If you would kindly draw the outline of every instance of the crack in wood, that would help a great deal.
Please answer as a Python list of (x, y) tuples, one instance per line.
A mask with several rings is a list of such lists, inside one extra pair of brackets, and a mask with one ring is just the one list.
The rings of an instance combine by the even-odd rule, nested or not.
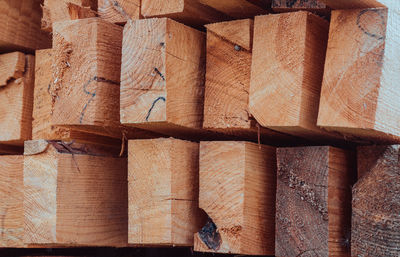
[(153, 101), (152, 105), (147, 114), (145, 119), (147, 122), (149, 118), (153, 109), (154, 108), (156, 103), (160, 100), (164, 101), (165, 103), (166, 101), (165, 97), (158, 97), (157, 99)]

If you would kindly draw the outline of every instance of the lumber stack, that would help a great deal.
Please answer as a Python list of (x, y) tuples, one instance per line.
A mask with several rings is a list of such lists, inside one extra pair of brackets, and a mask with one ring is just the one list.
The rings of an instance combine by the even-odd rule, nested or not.
[[(149, 251), (137, 251), (134, 256), (156, 256), (164, 253), (153, 248), (180, 246), (211, 257), (215, 254), (264, 255), (281, 257), (312, 256), (399, 256), (399, 145), (400, 141), (399, 44), (400, 4), (387, 0), (303, 0), (299, 1), (261, 0), (0, 0), (0, 176), (0, 248), (21, 248), (24, 256), (38, 255), (32, 248), (76, 248), (72, 255), (88, 255), (81, 247), (109, 247), (112, 256), (120, 256), (114, 248), (131, 249), (144, 246)], [(182, 256), (178, 249), (171, 249), (174, 256)], [(68, 257), (73, 252), (58, 252)], [(6, 251), (5, 256), (16, 255)]]

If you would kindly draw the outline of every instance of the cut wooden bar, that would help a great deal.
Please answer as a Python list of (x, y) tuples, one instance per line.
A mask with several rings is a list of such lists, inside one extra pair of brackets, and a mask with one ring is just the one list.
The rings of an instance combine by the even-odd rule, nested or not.
[(251, 140), (257, 141), (259, 132), (262, 141), (271, 144), (281, 144), (288, 141), (294, 141), (295, 139), (287, 135), (264, 128), (258, 130), (256, 121), (249, 115), (249, 95), (251, 64), (253, 29), (253, 21), (249, 19), (217, 23), (206, 25), (207, 31), (207, 46), (206, 73), (203, 128), (216, 131), (227, 134), (231, 134)]
[(135, 20), (141, 18), (140, 11), (140, 4), (141, 0), (98, 0), (98, 11), (99, 17), (109, 22), (120, 24), (125, 24), (129, 20)]
[(0, 248), (7, 247), (7, 248), (14, 247), (24, 247), (23, 238), (24, 229), (23, 206), (23, 195), (24, 197), (23, 188), (24, 188), (23, 181), (23, 155), (18, 156), (0, 156), (0, 217), (1, 221), (0, 226)]
[(230, 19), (230, 17), (206, 5), (202, 4), (197, 0), (171, 0), (167, 1), (163, 0), (142, 0), (141, 5), (141, 15), (146, 18), (157, 17), (167, 17), (191, 26), (200, 27), (205, 24), (226, 20)]
[(298, 11), (302, 10), (312, 12), (318, 14), (322, 16), (329, 16), (330, 12), (330, 9), (320, 0), (296, 0), (292, 1), (282, 0), (272, 0), (272, 10), (276, 12), (289, 12)]
[(398, 89), (400, 78), (400, 52), (398, 48), (400, 41), (400, 35), (397, 30), (400, 14), (397, 10), (381, 8), (375, 9), (338, 10), (332, 12), (332, 16), (322, 89), (320, 107), (318, 119), (318, 125), (326, 129), (338, 132), (347, 135), (377, 142), (400, 142), (400, 131), (398, 127), (400, 123), (400, 93)]
[(278, 14), (263, 16), (257, 16), (255, 20), (253, 54), (251, 70), (250, 95), (249, 106), (251, 115), (263, 126), (277, 131), (313, 140), (337, 142), (342, 137), (333, 133), (331, 134), (317, 127), (318, 106), (322, 79), (329, 23), (323, 19), (309, 12), (301, 11), (299, 12)]
[(355, 156), (347, 151), (331, 147), (320, 146), (318, 147), (278, 148), (277, 153), (278, 174), (277, 179), (276, 212), (275, 253), (276, 257), (297, 256), (350, 256), (351, 190), (351, 186), (355, 176)]
[(400, 191), (400, 166), (399, 162), (400, 148), (399, 144), (390, 146), (376, 146), (362, 147), (358, 149), (358, 163), (365, 162), (369, 165), (364, 167), (363, 175), (353, 188), (352, 219), (352, 231), (351, 248), (352, 256), (381, 256), (394, 257), (400, 255), (400, 225), (399, 221), (400, 205), (399, 193)]
[(43, 9), (43, 14), (41, 22), (41, 29), (47, 31), (52, 32), (52, 24), (55, 22), (66, 21), (71, 20), (88, 18), (96, 16), (97, 1), (91, 0), (44, 0)]
[(201, 224), (205, 220), (203, 214), (198, 207), (198, 172), (199, 144), (197, 143), (170, 138), (168, 139), (130, 140), (128, 150), (128, 178), (129, 210), (129, 243), (134, 245), (193, 246), (193, 234), (201, 228)]
[(30, 139), (32, 134), (32, 108), (33, 100), (34, 78), (34, 67), (35, 61), (34, 56), (25, 54), (18, 52), (14, 52), (0, 55), (0, 72), (1, 76), (0, 97), (0, 143), (5, 144), (23, 145), (23, 142)]
[(52, 63), (53, 80), (49, 88), (52, 100), (53, 123), (61, 125), (86, 125), (119, 126), (119, 88), (121, 57), (122, 27), (104, 21), (99, 18), (90, 18), (78, 20), (59, 22), (53, 23), (53, 47), (54, 51)]
[(33, 52), (33, 50), (47, 48), (51, 47), (51, 38), (49, 34), (40, 30), (40, 20), (42, 16), (42, 13), (39, 0), (26, 0), (22, 1), (10, 0), (0, 0), (0, 53), (15, 51), (26, 51)]
[[(53, 113), (51, 109), (52, 107), (52, 97), (49, 91), (49, 87), (54, 79), (52, 71), (53, 55), (53, 49), (44, 49), (42, 50), (37, 50), (35, 56), (36, 63), (35, 64), (35, 84), (33, 108), (32, 139), (42, 139), (55, 140), (70, 141), (74, 140), (83, 143), (91, 143), (103, 145), (107, 145), (120, 147), (122, 135), (118, 136), (118, 132), (114, 131), (107, 136), (101, 136), (82, 131), (76, 130), (70, 128), (54, 126), (52, 119)], [(113, 139), (114, 135), (120, 138), (118, 139)]]
[(33, 245), (49, 246), (53, 245), (62, 246), (127, 246), (127, 222), (128, 218), (127, 203), (127, 162), (126, 158), (107, 157), (107, 150), (75, 143), (68, 144), (56, 141), (35, 140), (25, 142), (24, 171), (24, 212), (25, 222), (24, 242)]
[(276, 153), (274, 147), (239, 141), (233, 142), (227, 141), (223, 142), (200, 142), (200, 186), (199, 205), (207, 214), (209, 218), (205, 226), (195, 235), (194, 250), (204, 252), (229, 253), (259, 255), (274, 255), (274, 232), (276, 176)]
[(231, 17), (236, 19), (245, 18), (251, 18), (257, 15), (266, 14), (267, 5), (263, 7), (265, 8), (261, 8), (257, 5), (246, 0), (199, 0), (199, 2), (203, 4), (211, 7)]
[[(119, 101), (120, 85), (122, 34), (122, 27), (105, 21), (99, 18), (89, 18), (78, 20), (59, 22), (53, 24), (54, 44), (51, 68), (50, 83), (47, 88), (51, 98), (50, 112), (51, 116), (51, 124), (58, 127), (65, 127), (76, 130), (113, 137), (122, 138), (121, 127), (119, 116), (120, 106)], [(148, 136), (153, 134), (137, 129), (125, 129), (135, 136)], [(47, 75), (50, 71), (44, 71)], [(49, 108), (46, 104), (45, 108)]]
[(207, 132), (201, 130), (203, 117), (205, 58), (205, 37), (204, 33), (167, 18), (155, 18), (151, 19), (137, 20), (126, 24), (124, 30), (122, 62), (120, 104), (121, 108), (120, 115), (122, 124), (132, 126), (182, 138), (188, 138), (193, 139)]

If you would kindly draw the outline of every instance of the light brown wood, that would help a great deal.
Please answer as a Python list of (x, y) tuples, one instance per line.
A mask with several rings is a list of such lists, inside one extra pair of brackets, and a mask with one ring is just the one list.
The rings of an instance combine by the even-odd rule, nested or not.
[[(120, 91), (121, 56), (122, 38), (122, 27), (105, 21), (99, 18), (90, 18), (78, 20), (53, 23), (53, 50), (51, 82), (48, 91), (51, 96), (51, 124), (60, 127), (66, 127), (81, 131), (113, 137), (122, 138), (122, 129), (119, 116), (120, 108), (119, 97)], [(130, 131), (132, 137), (148, 136), (143, 131), (135, 129), (125, 129)]]
[(163, 0), (142, 0), (141, 5), (141, 13), (145, 18), (156, 17), (165, 17), (170, 18), (188, 25), (199, 27), (202, 25), (230, 19), (228, 16), (208, 6), (202, 4), (197, 0), (171, 0), (167, 1)]
[(51, 38), (49, 34), (40, 30), (40, 20), (42, 16), (42, 13), (39, 0), (26, 0), (22, 1), (8, 0), (0, 0), (0, 53), (15, 51), (28, 51), (32, 52), (36, 49), (51, 48)]
[(363, 175), (353, 187), (351, 249), (352, 256), (383, 256), (392, 257), (399, 256), (400, 252), (400, 226), (399, 222), (400, 204), (399, 194), (400, 190), (400, 185), (398, 182), (400, 178), (400, 165), (399, 161), (400, 151), (400, 145), (390, 145), (386, 146), (372, 146), (359, 148), (358, 154), (359, 162), (366, 161), (367, 165), (363, 167)]
[(149, 130), (173, 136), (192, 138), (206, 133), (201, 131), (203, 115), (205, 61), (205, 37), (204, 33), (167, 18), (155, 18), (134, 21), (127, 23), (124, 29), (121, 80), (120, 106), (121, 124)]
[(0, 55), (0, 87), (6, 86), (11, 80), (15, 80), (20, 78), (23, 77), (25, 70), (25, 62), (26, 64), (25, 56), (23, 53), (19, 52), (11, 52), (13, 53), (4, 54)]
[(206, 25), (207, 31), (207, 47), (206, 70), (203, 128), (226, 134), (236, 135), (249, 140), (257, 141), (260, 133), (260, 140), (269, 144), (282, 144), (289, 141), (293, 142), (296, 139), (284, 134), (267, 129), (258, 129), (255, 120), (250, 116), (249, 109), (249, 97), (253, 28), (253, 21), (248, 19), (225, 22), (217, 23)]
[(24, 188), (23, 181), (23, 155), (17, 156), (0, 156), (0, 197), (1, 201), (0, 206), (0, 248), (7, 247), (24, 247), (23, 239), (24, 229), (23, 206), (23, 195), (24, 197), (23, 188)]
[(129, 210), (129, 243), (134, 245), (183, 246), (193, 246), (193, 234), (200, 229), (204, 218), (198, 206), (198, 172), (199, 144), (192, 142), (170, 138), (168, 139), (130, 140), (128, 151), (128, 176)]
[(127, 222), (128, 218), (127, 203), (127, 158), (106, 157), (107, 151), (100, 149), (74, 143), (68, 144), (56, 141), (34, 140), (25, 142), (24, 171), (24, 213), (25, 223), (24, 242), (33, 245), (52, 246), (127, 246)]
[(343, 138), (339, 135), (331, 134), (317, 127), (318, 106), (323, 72), (323, 67), (328, 34), (329, 23), (323, 19), (309, 12), (302, 11), (298, 12), (278, 14), (263, 16), (257, 16), (255, 20), (253, 53), (251, 73), (249, 109), (252, 116), (263, 126), (284, 133), (313, 140), (325, 141), (336, 141)]
[(320, 0), (296, 0), (292, 1), (282, 0), (273, 0), (272, 3), (272, 10), (276, 12), (290, 12), (302, 10), (311, 12), (315, 13), (319, 15), (328, 17), (330, 14), (330, 9)]
[(251, 18), (257, 15), (266, 14), (267, 12), (266, 10), (267, 6), (261, 8), (257, 5), (250, 2), (246, 0), (199, 0), (200, 3), (207, 5), (231, 17), (236, 19), (245, 18)]
[(35, 60), (33, 55), (25, 55), (19, 52), (12, 53), (0, 55), (0, 70), (9, 70), (9, 75), (6, 75), (5, 85), (0, 88), (0, 142), (4, 144), (10, 144), (23, 145), (24, 140), (30, 140), (32, 133), (32, 114), (34, 79), (34, 68)]
[[(111, 138), (112, 135), (104, 136), (97, 135), (86, 132), (64, 127), (53, 126), (52, 119), (53, 114), (51, 109), (52, 105), (52, 98), (49, 91), (49, 87), (53, 80), (52, 66), (53, 60), (53, 49), (44, 49), (42, 50), (37, 50), (35, 56), (36, 63), (35, 64), (35, 84), (33, 108), (32, 139), (42, 139), (55, 140), (70, 141), (75, 140), (82, 143), (90, 143), (120, 147), (121, 145), (120, 140)], [(116, 131), (112, 134), (118, 135)], [(119, 135), (119, 139), (123, 138)]]
[(200, 142), (200, 186), (199, 205), (208, 215), (209, 219), (205, 226), (195, 235), (194, 251), (259, 255), (274, 255), (274, 230), (276, 175), (276, 156), (274, 147), (239, 141), (233, 142), (227, 141), (223, 142)]
[(52, 99), (53, 123), (59, 125), (86, 125), (119, 126), (119, 87), (121, 56), (122, 28), (116, 25), (104, 21), (99, 18), (89, 18), (80, 20), (57, 22), (53, 24), (53, 42), (54, 48), (52, 68), (53, 74), (53, 79), (49, 89)]
[(140, 19), (141, 16), (140, 11), (140, 0), (98, 0), (98, 13), (101, 18), (109, 22), (120, 24), (125, 24), (129, 20), (133, 20)]
[(276, 257), (297, 256), (341, 256), (350, 256), (351, 194), (351, 187), (355, 177), (355, 156), (350, 152), (336, 148), (324, 146), (316, 147), (278, 148), (277, 153), (278, 171), (276, 203), (276, 234), (275, 253)]
[(397, 89), (400, 78), (400, 52), (398, 48), (400, 41), (400, 36), (397, 25), (400, 15), (395, 9), (376, 9), (338, 10), (332, 12), (332, 16), (321, 98), (318, 120), (318, 125), (330, 130), (354, 137), (379, 142), (400, 142), (400, 131), (398, 127), (400, 123), (400, 93)]
[(66, 21), (71, 20), (88, 18), (96, 16), (96, 5), (95, 1), (81, 0), (44, 0), (43, 7), (43, 14), (41, 22), (41, 29), (47, 31), (52, 32), (52, 24), (55, 22)]

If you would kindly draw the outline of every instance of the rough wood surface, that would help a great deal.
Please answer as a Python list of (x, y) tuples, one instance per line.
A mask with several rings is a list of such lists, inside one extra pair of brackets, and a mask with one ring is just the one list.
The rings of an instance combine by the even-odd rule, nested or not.
[(124, 29), (121, 80), (120, 107), (121, 123), (173, 136), (181, 136), (187, 132), (194, 136), (202, 133), (201, 129), (203, 117), (204, 83), (205, 67), (205, 49), (206, 45), (204, 33), (167, 18), (154, 18), (152, 19), (137, 20), (126, 24)]
[(207, 31), (207, 46), (206, 73), (203, 128), (220, 132), (220, 133), (229, 134), (255, 141), (258, 141), (258, 134), (260, 134), (260, 140), (272, 144), (281, 144), (295, 139), (287, 135), (264, 128), (259, 129), (254, 119), (250, 117), (249, 108), (249, 95), (251, 64), (253, 29), (253, 21), (249, 19), (217, 23), (206, 25)]
[(194, 250), (204, 252), (229, 253), (259, 255), (274, 255), (274, 228), (276, 177), (276, 161), (275, 148), (247, 142), (200, 142), (200, 185), (199, 206), (209, 215), (209, 220), (199, 232), (195, 234), (195, 241)]
[(133, 129), (126, 129), (121, 127), (119, 115), (120, 109), (119, 99), (120, 89), (121, 56), (122, 38), (122, 27), (105, 21), (99, 18), (90, 18), (78, 20), (53, 23), (54, 45), (52, 63), (52, 74), (48, 91), (51, 96), (51, 123), (56, 126), (72, 128), (72, 129), (107, 136), (122, 138), (122, 130), (126, 130), (133, 137), (148, 136), (143, 130)]
[(23, 195), (24, 197), (23, 188), (24, 188), (23, 181), (23, 155), (18, 156), (0, 156), (0, 197), (1, 201), (0, 206), (0, 217), (1, 221), (0, 226), (0, 247), (24, 247), (23, 238), (24, 229), (23, 206)]
[(22, 1), (8, 0), (0, 0), (0, 53), (15, 51), (27, 51), (32, 52), (36, 49), (51, 48), (51, 38), (49, 34), (40, 30), (40, 20), (42, 16), (42, 13), (39, 0), (26, 0)]
[(380, 142), (400, 142), (400, 132), (398, 128), (400, 121), (400, 93), (397, 89), (400, 78), (400, 52), (398, 48), (400, 41), (400, 35), (398, 31), (398, 25), (400, 18), (400, 13), (395, 10), (382, 8), (378, 9), (337, 10), (332, 12), (332, 16), (321, 96), (318, 124), (326, 129), (335, 131), (352, 136)]
[(400, 198), (399, 200), (400, 191), (399, 178), (400, 180), (399, 149), (399, 145), (386, 146), (385, 149), (381, 146), (371, 146), (367, 151), (367, 147), (360, 149), (358, 156), (360, 160), (366, 160), (369, 164), (363, 175), (353, 188), (352, 234), (351, 245), (352, 256), (377, 256), (394, 257), (400, 255)]
[(128, 219), (127, 206), (127, 163), (126, 158), (118, 158), (102, 156), (106, 153), (102, 149), (92, 148), (86, 145), (74, 144), (69, 144), (53, 141), (36, 140), (25, 142), (24, 171), (24, 212), (25, 222), (24, 243), (47, 246), (53, 245), (64, 246), (127, 246), (127, 223)]
[[(121, 57), (122, 27), (103, 21), (99, 17), (79, 20), (53, 23), (53, 42), (54, 48), (52, 68), (53, 72), (53, 80), (49, 88), (52, 98), (53, 123), (59, 125), (82, 125), (119, 126), (119, 88)], [(81, 31), (86, 31), (82, 35)]]
[(96, 16), (97, 1), (90, 0), (44, 0), (43, 7), (43, 14), (41, 22), (41, 29), (47, 31), (52, 32), (52, 25), (54, 22), (67, 21), (71, 20), (88, 18)]
[(13, 53), (9, 53), (0, 55), (0, 87), (6, 86), (7, 84), (13, 80), (19, 79), (19, 78), (23, 77), (25, 70), (25, 62), (26, 64), (25, 56), (23, 53), (19, 52), (11, 52)]
[(245, 18), (251, 18), (257, 15), (266, 14), (267, 5), (263, 7), (265, 8), (261, 8), (257, 5), (246, 0), (199, 0), (200, 3), (207, 5), (231, 17), (236, 19)]
[[(110, 138), (113, 135), (105, 136), (96, 135), (86, 132), (64, 127), (56, 127), (52, 122), (52, 97), (49, 91), (49, 87), (54, 79), (52, 70), (53, 56), (53, 49), (44, 49), (42, 50), (37, 50), (35, 56), (35, 84), (33, 108), (32, 139), (42, 139), (55, 140), (70, 141), (75, 140), (82, 143), (96, 143), (94, 144), (121, 146), (121, 140)], [(111, 134), (117, 134), (116, 131)], [(120, 139), (123, 137), (119, 135)]]
[(399, 6), (400, 3), (396, 1), (388, 0), (321, 0), (319, 1), (323, 2), (333, 9), (355, 9), (370, 8), (383, 7), (387, 6), (388, 7), (392, 7), (396, 5)]
[(321, 18), (308, 12), (300, 11), (300, 12), (258, 16), (255, 19), (254, 39), (251, 72), (249, 109), (254, 118), (264, 127), (285, 133), (313, 140), (328, 141), (342, 137), (327, 132), (317, 127), (318, 107), (327, 39), (328, 35), (329, 23)]
[(191, 26), (200, 27), (205, 24), (212, 23), (229, 19), (229, 16), (226, 15), (206, 5), (201, 4), (198, 0), (171, 0), (167, 1), (163, 0), (142, 0), (141, 5), (141, 13), (145, 18), (156, 17), (167, 17)]
[(121, 24), (125, 24), (129, 20), (133, 20), (140, 19), (141, 15), (140, 12), (140, 8), (141, 0), (98, 0), (98, 13), (101, 18), (107, 21), (114, 23)]
[(199, 144), (192, 142), (169, 138), (169, 139), (129, 140), (128, 159), (129, 226), (129, 243), (134, 245), (183, 246), (193, 246), (193, 234), (200, 229), (204, 218), (198, 207), (198, 172)]
[(355, 173), (353, 155), (341, 149), (321, 146), (321, 147), (279, 148), (277, 152), (278, 171), (276, 217), (276, 236), (275, 253), (276, 257), (295, 256), (350, 256), (350, 247), (349, 249), (351, 214), (351, 186)]
[(312, 12), (318, 14), (322, 16), (329, 16), (330, 9), (320, 0), (286, 0), (272, 0), (272, 10), (276, 12), (290, 12), (302, 10)]
[(24, 140), (28, 140), (31, 139), (32, 131), (32, 109), (33, 101), (34, 79), (34, 72), (35, 58), (31, 55), (25, 55), (19, 52), (0, 55), (0, 70), (7, 70), (11, 72), (6, 77), (5, 84), (0, 89), (0, 143), (23, 145)]

